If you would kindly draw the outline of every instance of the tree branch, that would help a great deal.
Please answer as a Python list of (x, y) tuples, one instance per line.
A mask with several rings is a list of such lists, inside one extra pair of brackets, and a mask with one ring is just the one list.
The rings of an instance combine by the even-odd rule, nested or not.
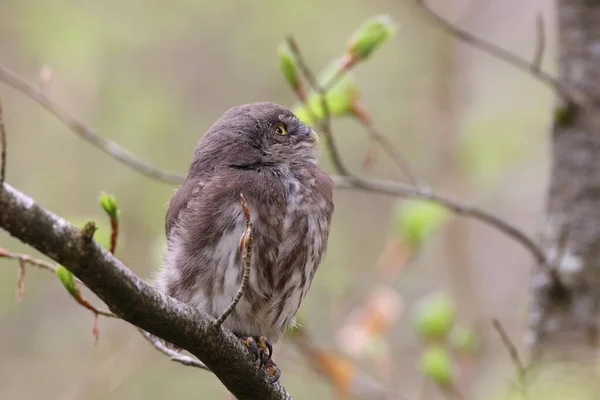
[(568, 103), (577, 103), (574, 94), (571, 90), (556, 78), (540, 69), (541, 54), (544, 50), (543, 35), (540, 35), (541, 27), (541, 22), (537, 21), (538, 42), (536, 46), (536, 54), (533, 63), (519, 56), (462, 29), (454, 25), (436, 12), (427, 4), (426, 0), (416, 0), (417, 4), (426, 12), (434, 23), (451, 35), (465, 43), (532, 75), (536, 79), (545, 84), (562, 96)]
[(382, 180), (355, 178), (347, 178), (336, 176), (331, 177), (338, 189), (360, 189), (369, 192), (384, 194), (397, 197), (419, 198), (431, 201), (447, 208), (457, 214), (466, 216), (490, 225), (519, 243), (529, 251), (538, 263), (542, 265), (546, 265), (546, 255), (539, 245), (531, 238), (520, 230), (509, 223), (494, 215), (475, 206), (463, 203), (414, 186)]
[[(421, 198), (434, 201), (456, 213), (471, 217), (496, 228), (519, 242), (529, 250), (537, 261), (545, 264), (545, 255), (536, 243), (524, 233), (507, 222), (481, 209), (449, 199), (433, 193), (429, 189), (388, 181), (365, 178), (351, 174), (343, 163), (336, 146), (332, 135), (327, 135), (327, 145), (337, 171), (343, 176), (332, 176), (337, 188), (346, 189), (352, 189), (401, 197), (408, 197)], [(98, 147), (119, 161), (139, 172), (157, 180), (169, 183), (180, 184), (185, 180), (183, 176), (160, 170), (142, 161), (115, 143), (105, 139), (93, 130), (69, 115), (56, 103), (24, 79), (0, 65), (0, 79), (34, 100), (62, 120), (71, 130), (89, 140), (94, 146)], [(310, 86), (319, 85), (312, 73), (304, 63), (300, 53), (299, 67), (311, 77)], [(293, 38), (289, 38), (288, 42), (293, 52), (297, 46)], [(329, 129), (327, 126), (321, 128)]]
[[(494, 227), (520, 243), (531, 252), (538, 263), (546, 265), (546, 256), (536, 242), (520, 230), (501, 219), (479, 208), (446, 198), (436, 194), (429, 189), (416, 186), (364, 178), (349, 172), (342, 159), (336, 144), (327, 118), (324, 123), (319, 121), (319, 128), (325, 132), (327, 148), (335, 168), (342, 176), (331, 176), (337, 188), (358, 189), (371, 192), (376, 192), (395, 196), (421, 198), (432, 201), (458, 214), (467, 216), (477, 219)], [(295, 57), (300, 69), (313, 89), (324, 97), (323, 88), (319, 84), (304, 59), (295, 40), (289, 36), (288, 44)], [(338, 79), (337, 73), (332, 80)], [(324, 114), (327, 115), (325, 107)], [(329, 87), (329, 83), (324, 86)]]
[(200, 359), (238, 399), (259, 400), (292, 399), (279, 383), (270, 384), (268, 376), (232, 333), (215, 327), (213, 318), (154, 289), (134, 274), (99, 244), (84, 237), (83, 231), (38, 205), (32, 199), (5, 183), (0, 188), (0, 226), (13, 236), (30, 245), (70, 270), (119, 317), (144, 330), (188, 351)]
[(57, 117), (73, 131), (83, 138), (119, 161), (137, 171), (151, 178), (168, 183), (175, 184), (181, 184), (186, 178), (182, 175), (160, 169), (138, 158), (127, 150), (113, 142), (105, 138), (72, 116), (54, 101), (44, 92), (38, 89), (28, 82), (23, 78), (5, 67), (0, 65), (0, 80), (32, 99), (48, 111)]
[(4, 183), (6, 176), (7, 150), (7, 135), (5, 127), (3, 108), (0, 100), (0, 148), (1, 146), (0, 153), (0, 184)]

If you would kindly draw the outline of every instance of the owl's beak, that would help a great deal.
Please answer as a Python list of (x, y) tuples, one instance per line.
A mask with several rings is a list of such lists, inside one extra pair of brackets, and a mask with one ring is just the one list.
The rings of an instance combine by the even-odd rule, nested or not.
[(319, 144), (319, 137), (316, 132), (312, 129), (311, 128), (309, 135), (311, 141), (317, 145)]

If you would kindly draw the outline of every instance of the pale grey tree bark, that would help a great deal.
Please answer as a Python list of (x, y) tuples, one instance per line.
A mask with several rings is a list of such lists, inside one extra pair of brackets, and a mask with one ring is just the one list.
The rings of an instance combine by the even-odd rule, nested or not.
[(575, 104), (568, 104), (559, 98), (550, 137), (552, 162), (545, 223), (542, 230), (541, 243), (546, 252), (550, 265), (539, 265), (535, 268), (531, 283), (532, 302), (529, 313), (530, 343), (533, 347), (534, 366), (533, 382), (564, 380), (580, 390), (585, 386), (573, 385), (573, 379), (586, 381), (585, 389), (589, 394), (600, 393), (600, 387), (596, 372), (598, 343), (597, 333), (600, 314), (600, 120), (600, 27), (600, 0), (556, 0), (556, 13), (558, 25), (559, 82), (574, 94)]

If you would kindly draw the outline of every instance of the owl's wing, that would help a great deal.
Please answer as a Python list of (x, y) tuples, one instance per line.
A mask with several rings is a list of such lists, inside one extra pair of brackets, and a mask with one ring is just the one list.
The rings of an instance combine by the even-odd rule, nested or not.
[(166, 236), (169, 237), (173, 228), (179, 220), (182, 212), (189, 206), (191, 202), (199, 196), (207, 182), (205, 179), (196, 178), (198, 179), (188, 179), (180, 186), (170, 201), (169, 201), (165, 219), (165, 228)]

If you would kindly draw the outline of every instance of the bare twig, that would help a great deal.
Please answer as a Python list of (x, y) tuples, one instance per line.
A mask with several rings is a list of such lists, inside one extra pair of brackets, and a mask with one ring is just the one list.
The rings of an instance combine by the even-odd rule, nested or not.
[(32, 99), (58, 118), (82, 138), (90, 142), (95, 146), (125, 164), (137, 171), (151, 178), (168, 183), (175, 184), (181, 184), (186, 178), (182, 175), (162, 170), (155, 167), (140, 159), (122, 147), (100, 135), (72, 116), (67, 111), (61, 107), (44, 92), (29, 83), (23, 78), (3, 66), (0, 66), (0, 80)]
[(2, 104), (0, 99), (0, 145), (1, 149), (0, 158), (0, 186), (5, 181), (6, 177), (7, 150), (7, 135), (5, 127), (3, 109)]
[(111, 254), (115, 254), (118, 239), (119, 229), (119, 222), (117, 218), (110, 217), (111, 232), (110, 237), (110, 247), (109, 252), (110, 250)]
[[(532, 239), (512, 225), (480, 209), (448, 199), (433, 193), (428, 189), (419, 188), (389, 181), (360, 178), (350, 174), (343, 163), (331, 134), (329, 134), (328, 147), (336, 169), (342, 176), (332, 176), (337, 188), (360, 190), (396, 196), (423, 198), (434, 201), (456, 213), (470, 216), (494, 227), (521, 243), (532, 253), (538, 262), (545, 263), (545, 257), (543, 252)], [(89, 140), (94, 145), (100, 147), (117, 160), (148, 176), (159, 180), (176, 183), (183, 183), (183, 176), (176, 175), (150, 167), (151, 171), (136, 167), (136, 163), (121, 155), (129, 153), (111, 141), (108, 149), (102, 146), (107, 142), (91, 129), (79, 122), (70, 124), (71, 118), (60, 113), (54, 113), (70, 128), (77, 133), (90, 132), (101, 141)], [(61, 108), (22, 78), (0, 66), (0, 79), (6, 82), (51, 111), (56, 110), (61, 110)], [(307, 70), (311, 85), (319, 85), (302, 59), (299, 59), (299, 67), (303, 70)], [(297, 51), (297, 46), (293, 38), (289, 38), (290, 48)], [(170, 176), (174, 179), (163, 179)], [(118, 149), (115, 153), (110, 149)], [(135, 156), (132, 160), (138, 160)]]
[[(0, 258), (6, 258), (11, 259), (18, 260), (27, 264), (43, 269), (48, 270), (54, 273), (56, 272), (57, 266), (50, 262), (44, 260), (32, 258), (31, 256), (25, 254), (13, 253), (3, 248), (0, 248)], [(80, 283), (79, 279), (76, 281)]]
[(160, 339), (138, 328), (139, 331), (146, 340), (154, 346), (156, 350), (169, 357), (173, 361), (184, 365), (198, 368), (203, 369), (210, 371), (207, 366), (195, 357), (187, 356), (167, 347)]
[[(454, 25), (432, 9), (425, 0), (416, 0), (417, 4), (426, 11), (432, 21), (451, 35), (466, 43), (515, 67), (529, 73), (541, 82), (547, 85), (558, 93), (569, 103), (577, 103), (570, 89), (562, 83), (555, 77), (541, 70), (538, 65), (518, 56), (513, 53), (485, 40)], [(543, 47), (538, 44), (538, 48)]]
[(334, 176), (332, 178), (337, 188), (342, 189), (360, 189), (369, 192), (379, 193), (399, 197), (404, 197), (419, 198), (431, 201), (447, 208), (457, 214), (467, 216), (483, 222), (495, 228), (522, 245), (533, 255), (537, 262), (546, 265), (546, 257), (544, 251), (538, 246), (534, 240), (513, 225), (490, 213), (477, 207), (454, 200), (424, 189), (405, 184), (373, 179), (351, 179), (346, 177)]
[(25, 280), (24, 282), (25, 274), (25, 263), (23, 259), (19, 259), (18, 279), (17, 280), (17, 293), (16, 297), (19, 302), (23, 299), (25, 291)]
[(501, 340), (503, 344), (507, 350), (512, 361), (515, 367), (517, 372), (517, 376), (521, 393), (525, 398), (526, 394), (526, 377), (527, 369), (522, 362), (519, 355), (518, 351), (516, 347), (501, 324), (495, 317), (492, 321), (494, 327), (498, 333)]
[(242, 252), (242, 259), (244, 263), (242, 280), (239, 288), (234, 298), (228, 307), (214, 323), (216, 327), (220, 327), (234, 310), (244, 294), (248, 283), (252, 258), (253, 225), (250, 218), (250, 211), (245, 197), (241, 192), (240, 197), (241, 205), (246, 221), (246, 229), (242, 235), (240, 240), (239, 251)]
[(532, 70), (536, 73), (540, 73), (542, 63), (545, 50), (546, 41), (545, 36), (545, 28), (543, 16), (541, 13), (538, 13), (536, 20), (536, 49), (533, 60), (532, 65)]
[[(489, 224), (506, 234), (520, 243), (532, 253), (538, 263), (546, 264), (545, 253), (532, 239), (517, 228), (489, 213), (476, 207), (445, 198), (436, 194), (429, 189), (416, 186), (363, 178), (350, 173), (343, 162), (328, 124), (321, 124), (320, 128), (325, 133), (327, 140), (327, 147), (335, 168), (343, 176), (332, 177), (337, 188), (344, 188), (361, 189), (366, 191), (383, 193), (397, 196), (421, 198), (435, 202), (451, 210), (456, 213), (469, 216)], [(290, 37), (288, 41), (289, 46), (295, 57), (300, 69), (313, 89), (321, 94), (322, 90), (310, 69), (307, 65), (294, 39)]]
[[(319, 94), (323, 111), (323, 118), (314, 120), (318, 125), (320, 133), (324, 135), (327, 148), (333, 163), (334, 167), (338, 173), (344, 176), (353, 176), (345, 165), (338, 149), (331, 131), (330, 122), (330, 112), (326, 98), (326, 92), (325, 88), (329, 88), (342, 76), (340, 71), (334, 75), (330, 82), (322, 86), (319, 83), (305, 61), (294, 38), (290, 36), (287, 39), (288, 45), (294, 56), (302, 73), (313, 90)], [(310, 108), (304, 99), (305, 105), (307, 110)]]
[[(39, 259), (37, 259), (25, 254), (13, 253), (3, 248), (0, 248), (0, 258), (4, 258), (18, 260), (20, 271), (27, 264), (38, 267), (38, 268), (49, 271), (55, 274), (58, 267), (57, 265), (47, 261)], [(111, 318), (118, 318), (114, 314), (108, 311), (97, 308), (86, 301), (83, 303), (76, 299), (80, 304), (91, 311), (95, 314)], [(22, 294), (24, 291), (24, 283), (23, 278), (24, 272), (19, 271), (18, 288), (18, 292)], [(72, 277), (76, 284), (80, 284), (85, 286), (78, 278)]]
[(353, 111), (356, 118), (363, 125), (372, 141), (378, 143), (383, 150), (396, 165), (401, 172), (403, 173), (410, 183), (416, 186), (419, 186), (419, 182), (407, 159), (394, 145), (390, 140), (376, 129), (368, 113), (361, 107), (355, 104)]

